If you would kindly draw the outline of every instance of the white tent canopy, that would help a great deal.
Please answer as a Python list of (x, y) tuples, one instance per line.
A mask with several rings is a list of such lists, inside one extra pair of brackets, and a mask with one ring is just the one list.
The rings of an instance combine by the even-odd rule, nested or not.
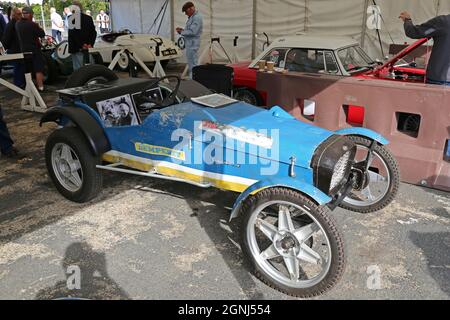
[[(204, 20), (204, 28), (202, 46), (207, 46), (210, 38), (220, 36), (222, 45), (231, 53), (234, 36), (239, 36), (238, 56), (241, 60), (250, 59), (261, 51), (264, 40), (261, 36), (264, 31), (273, 39), (280, 36), (294, 34), (300, 32), (321, 35), (340, 35), (351, 36), (359, 41), (373, 58), (381, 58), (381, 52), (376, 31), (366, 28), (366, 22), (368, 18), (367, 10), (368, 6), (373, 4), (373, 0), (215, 0), (197, 0), (193, 1), (203, 16)], [(387, 53), (388, 45), (392, 43), (391, 38), (397, 43), (412, 42), (404, 36), (403, 25), (398, 18), (400, 11), (407, 10), (412, 14), (414, 23), (421, 23), (437, 15), (450, 13), (450, 0), (377, 0), (376, 4), (380, 7), (383, 18), (380, 31), (384, 49)], [(111, 0), (112, 23), (115, 30), (127, 28), (135, 32), (156, 33), (157, 27), (149, 29), (166, 0)], [(161, 26), (160, 35), (175, 38), (174, 28), (178, 26), (183, 27), (186, 21), (186, 17), (180, 10), (186, 0), (168, 0), (169, 4)]]

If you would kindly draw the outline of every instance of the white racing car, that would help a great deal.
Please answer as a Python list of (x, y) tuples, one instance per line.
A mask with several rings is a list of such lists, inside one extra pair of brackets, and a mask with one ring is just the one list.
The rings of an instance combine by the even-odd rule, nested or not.
[[(182, 51), (174, 42), (169, 39), (161, 37), (157, 35), (143, 34), (135, 34), (128, 30), (123, 30), (123, 31), (101, 35), (97, 39), (95, 46), (95, 48), (102, 49), (99, 53), (101, 54), (104, 63), (110, 63), (119, 51), (119, 50), (113, 46), (124, 45), (135, 45), (138, 47), (135, 52), (144, 63), (151, 63), (155, 62), (156, 50), (156, 44), (157, 42), (161, 43), (160, 48), (160, 58), (163, 68), (171, 60), (176, 59), (182, 56)], [(117, 68), (122, 71), (127, 71), (130, 64), (130, 58), (127, 53), (123, 53), (117, 63)], [(111, 47), (110, 51), (107, 49)]]

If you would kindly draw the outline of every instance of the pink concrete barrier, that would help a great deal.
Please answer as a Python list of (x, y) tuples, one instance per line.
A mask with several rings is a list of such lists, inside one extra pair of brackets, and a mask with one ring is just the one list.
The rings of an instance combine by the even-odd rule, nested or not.
[(402, 181), (443, 190), (450, 191), (450, 165), (447, 146), (450, 135), (450, 87), (409, 83), (399, 81), (373, 80), (315, 74), (305, 74), (292, 72), (285, 74), (257, 72), (257, 90), (267, 92), (268, 105), (280, 105), (299, 120), (332, 130), (361, 125), (352, 121), (361, 117), (362, 126), (373, 130), (385, 136), (390, 142), (389, 147), (396, 157), (400, 165)]

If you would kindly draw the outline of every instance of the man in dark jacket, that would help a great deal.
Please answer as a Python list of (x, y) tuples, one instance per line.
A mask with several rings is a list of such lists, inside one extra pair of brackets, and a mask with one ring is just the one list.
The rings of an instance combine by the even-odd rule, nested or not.
[(72, 55), (73, 69), (76, 70), (84, 65), (84, 54), (82, 50), (84, 49), (93, 48), (97, 34), (92, 18), (82, 12), (82, 6), (78, 1), (74, 1), (71, 7), (72, 13), (68, 20), (69, 25), (68, 38), (69, 51)]
[(427, 38), (433, 38), (434, 43), (432, 53), (428, 64), (426, 76), (427, 76), (427, 83), (442, 85), (450, 85), (450, 14), (438, 16), (420, 25), (414, 25), (410, 15), (407, 11), (400, 14), (400, 19), (404, 20), (404, 28), (407, 36), (414, 39)]
[(23, 7), (22, 12), (23, 18), (16, 23), (16, 29), (22, 53), (30, 52), (34, 55), (32, 56), (33, 62), (33, 70), (35, 74), (36, 78), (37, 86), (39, 91), (44, 91), (44, 77), (43, 73), (45, 64), (43, 55), (41, 51), (39, 38), (46, 36), (44, 30), (36, 23), (32, 21), (33, 17), (33, 12), (31, 7)]
[[(3, 13), (3, 9), (0, 5), (0, 40), (2, 39), (4, 32), (6, 28), (7, 21), (6, 21), (4, 16)], [(2, 72), (2, 68), (3, 62), (0, 62), (0, 75)], [(5, 50), (3, 49), (5, 48), (0, 48), (1, 51)]]
[[(16, 27), (16, 23), (22, 19), (22, 13), (20, 8), (12, 8), (12, 14), (10, 22), (6, 26), (6, 28), (2, 39), (1, 40), (8, 54), (20, 53), (21, 49), (19, 40), (17, 36)], [(14, 84), (21, 88), (25, 88), (25, 84), (24, 69), (23, 61), (12, 61), (11, 63), (14, 67)]]

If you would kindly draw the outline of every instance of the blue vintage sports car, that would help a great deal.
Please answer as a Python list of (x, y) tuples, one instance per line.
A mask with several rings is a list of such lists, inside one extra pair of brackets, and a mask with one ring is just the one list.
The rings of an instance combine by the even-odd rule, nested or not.
[[(331, 288), (340, 278), (344, 269), (344, 246), (342, 238), (329, 212), (337, 206), (364, 213), (376, 211), (388, 205), (394, 199), (399, 183), (399, 173), (396, 161), (384, 146), (388, 142), (378, 134), (363, 128), (351, 128), (336, 132), (326, 130), (300, 122), (277, 106), (267, 110), (214, 94), (200, 95), (201, 91), (195, 83), (177, 78), (167, 85), (164, 79), (106, 79), (97, 77), (86, 85), (60, 90), (61, 105), (50, 109), (43, 115), (41, 123), (55, 121), (61, 126), (48, 137), (45, 149), (47, 167), (50, 177), (61, 194), (72, 201), (83, 202), (91, 200), (102, 190), (102, 170), (110, 170), (187, 183), (197, 187), (214, 187), (239, 193), (230, 216), (241, 220), (237, 224), (242, 237), (242, 250), (254, 267), (255, 275), (270, 286), (287, 294), (300, 297), (309, 297), (321, 294)], [(76, 72), (85, 76), (94, 67), (89, 66)]]

